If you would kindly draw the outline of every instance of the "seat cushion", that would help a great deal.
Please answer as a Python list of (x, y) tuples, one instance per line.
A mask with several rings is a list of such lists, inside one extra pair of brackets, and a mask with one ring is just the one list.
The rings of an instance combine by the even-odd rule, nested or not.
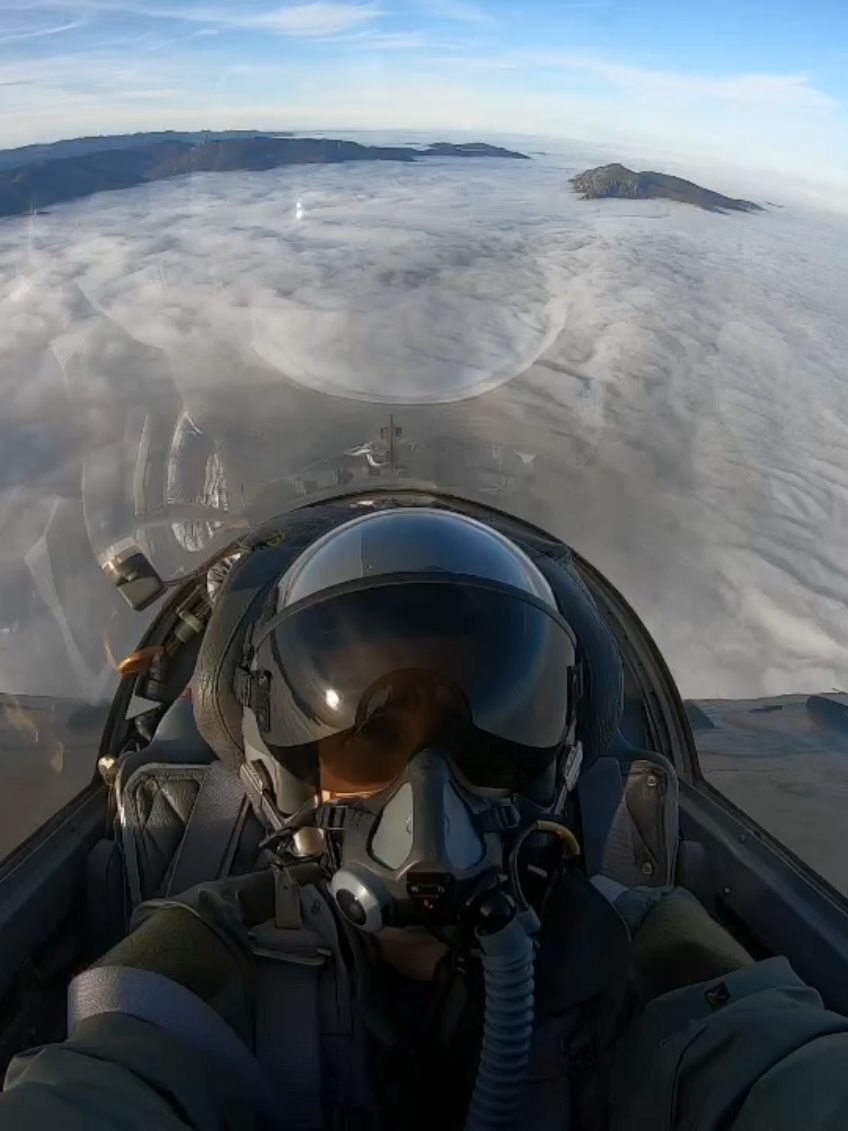
[(119, 797), (119, 823), (130, 897), (133, 906), (146, 899), (155, 897), (164, 888), (209, 765), (184, 765), (153, 762), (138, 767), (122, 785)]

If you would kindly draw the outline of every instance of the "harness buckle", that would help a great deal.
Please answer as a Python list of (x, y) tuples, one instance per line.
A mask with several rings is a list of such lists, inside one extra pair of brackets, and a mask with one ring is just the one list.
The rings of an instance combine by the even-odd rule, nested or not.
[(478, 831), (482, 834), (499, 833), (516, 829), (521, 823), (521, 814), (517, 806), (511, 801), (504, 800), (477, 814), (474, 819)]

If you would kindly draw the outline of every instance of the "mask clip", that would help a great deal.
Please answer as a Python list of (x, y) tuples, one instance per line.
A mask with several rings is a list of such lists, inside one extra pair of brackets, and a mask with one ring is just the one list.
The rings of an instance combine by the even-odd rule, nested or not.
[(518, 807), (511, 801), (505, 800), (491, 805), (486, 809), (475, 814), (473, 818), (476, 829), (481, 835), (492, 834), (497, 834), (517, 829), (523, 820)]
[(375, 813), (363, 806), (354, 804), (339, 804), (330, 802), (319, 806), (314, 810), (314, 825), (326, 832), (333, 832), (360, 829), (366, 832), (375, 824), (377, 818)]

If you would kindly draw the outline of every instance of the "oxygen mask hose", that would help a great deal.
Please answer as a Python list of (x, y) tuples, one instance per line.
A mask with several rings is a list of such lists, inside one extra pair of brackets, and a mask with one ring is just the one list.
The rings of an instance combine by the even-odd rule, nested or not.
[(533, 912), (518, 914), (512, 901), (501, 891), (489, 896), (481, 909), (481, 921), (476, 930), (476, 936), (482, 951), (485, 994), (483, 1040), (476, 1081), (465, 1124), (465, 1131), (511, 1131), (517, 1123), (534, 1028), (534, 946), (530, 936), (539, 926)]

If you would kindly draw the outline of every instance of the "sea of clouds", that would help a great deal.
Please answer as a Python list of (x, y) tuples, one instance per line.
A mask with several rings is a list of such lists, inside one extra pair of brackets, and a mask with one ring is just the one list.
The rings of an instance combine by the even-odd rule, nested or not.
[[(108, 434), (98, 416), (123, 395), (134, 399), (169, 371), (188, 405), (226, 400), (228, 440), (254, 444), (254, 427), (238, 423), (256, 369), (309, 392), (309, 410), (282, 412), (273, 423), (279, 449), (308, 454), (311, 429), (368, 404), (425, 405), (444, 419), (444, 432), (495, 437), (536, 454), (534, 492), (549, 525), (612, 578), (654, 632), (686, 696), (735, 698), (848, 685), (848, 218), (785, 201), (762, 214), (720, 216), (665, 202), (579, 201), (567, 180), (581, 166), (575, 158), (535, 154), (532, 162), (433, 160), (410, 165), (366, 164), (199, 176), (94, 198), (0, 225), (0, 390), (5, 408), (0, 457), (0, 622), (0, 684), (29, 692), (46, 670), (32, 662), (38, 637), (56, 627), (12, 624), (25, 574), (13, 566), (26, 555), (45, 573), (38, 540), (58, 500), (74, 499), (81, 448)], [(87, 695), (100, 677), (93, 654), (70, 664)], [(49, 690), (63, 685), (60, 662)], [(70, 636), (60, 623), (58, 651)]]

